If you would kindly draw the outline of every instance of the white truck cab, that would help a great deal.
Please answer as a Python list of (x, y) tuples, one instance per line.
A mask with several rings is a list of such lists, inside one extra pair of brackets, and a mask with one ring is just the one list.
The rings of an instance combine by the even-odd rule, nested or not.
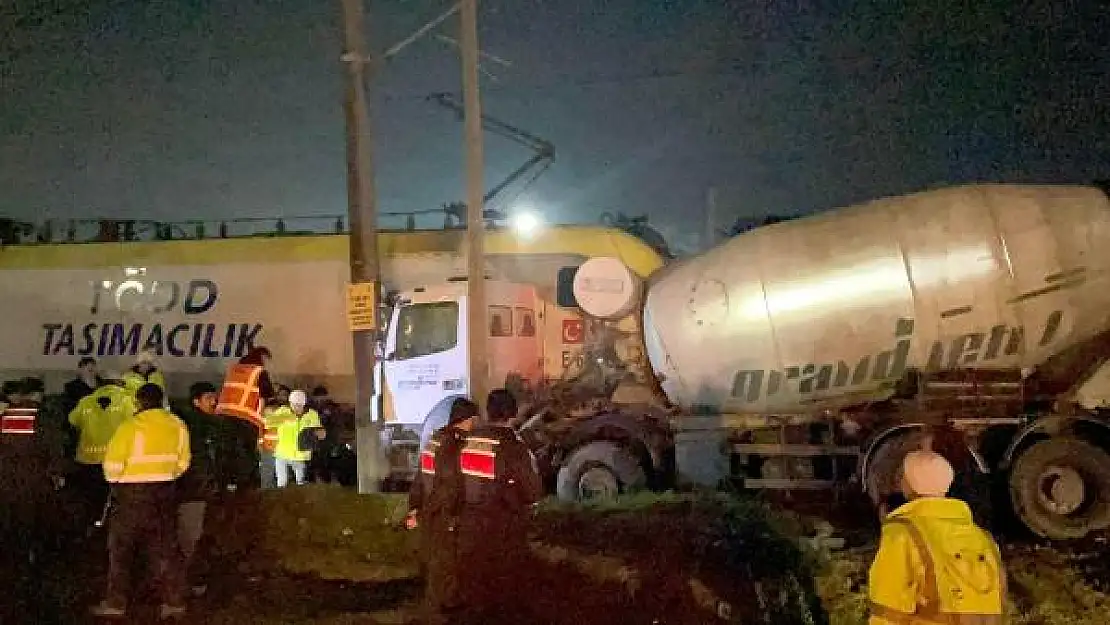
[[(421, 430), (422, 444), (433, 431), (445, 424), (451, 400), (469, 393), (468, 360), (467, 283), (463, 278), (432, 286), (416, 288), (399, 296), (390, 316), (380, 369), (391, 421), (408, 429)], [(502, 386), (509, 375), (519, 375), (525, 383), (535, 383), (542, 377), (543, 361), (540, 303), (533, 285), (486, 280), (488, 350), (490, 358), (489, 382), (491, 387)]]

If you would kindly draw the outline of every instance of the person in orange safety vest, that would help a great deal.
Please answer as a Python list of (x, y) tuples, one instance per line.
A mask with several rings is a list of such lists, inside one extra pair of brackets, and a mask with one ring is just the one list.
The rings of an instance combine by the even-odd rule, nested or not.
[(231, 465), (227, 470), (229, 479), (236, 487), (257, 488), (260, 484), (259, 468), (260, 458), (259, 441), (265, 428), (262, 412), (266, 402), (274, 397), (274, 389), (266, 368), (271, 358), (271, 351), (265, 347), (255, 347), (236, 363), (229, 368), (219, 395), (216, 410), (217, 414), (231, 419), (231, 437), (227, 460)]

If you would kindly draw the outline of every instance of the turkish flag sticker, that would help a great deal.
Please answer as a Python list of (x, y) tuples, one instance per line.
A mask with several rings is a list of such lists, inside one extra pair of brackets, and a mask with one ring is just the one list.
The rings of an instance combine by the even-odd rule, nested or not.
[(584, 337), (584, 325), (582, 320), (578, 319), (564, 319), (562, 322), (562, 339), (564, 344), (579, 344), (583, 343)]

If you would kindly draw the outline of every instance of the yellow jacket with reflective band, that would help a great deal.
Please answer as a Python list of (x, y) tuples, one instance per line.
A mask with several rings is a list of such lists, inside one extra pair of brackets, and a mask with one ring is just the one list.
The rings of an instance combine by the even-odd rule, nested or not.
[[(75, 460), (81, 464), (94, 465), (103, 463), (108, 444), (120, 424), (135, 413), (136, 408), (133, 396), (124, 389), (114, 384), (109, 384), (97, 388), (92, 394), (82, 398), (68, 416), (69, 423), (78, 430), (79, 436)], [(104, 397), (111, 402), (107, 408), (101, 408), (99, 400)]]
[(880, 547), (869, 573), (869, 592), (871, 604), (870, 625), (1001, 625), (1006, 591), (1005, 570), (996, 544), (990, 534), (975, 525), (970, 509), (963, 501), (946, 498), (920, 498), (905, 504), (888, 515), (883, 523)]
[(177, 479), (188, 469), (191, 455), (188, 432), (185, 424), (168, 410), (160, 408), (140, 411), (122, 423), (110, 440), (103, 464), (104, 477), (111, 483), (150, 483), (169, 482)]
[(157, 385), (165, 392), (166, 385), (164, 376), (160, 369), (155, 369), (146, 377), (139, 374), (132, 369), (122, 375), (122, 379), (126, 388), (133, 394), (145, 384), (150, 383)]
[(259, 438), (259, 446), (264, 452), (274, 453), (276, 447), (279, 439), (278, 437), (279, 427), (282, 423), (291, 419), (295, 419), (295, 416), (287, 406), (279, 407), (267, 407), (262, 412), (262, 418), (265, 425)]
[(289, 406), (284, 406), (275, 411), (274, 418), (280, 420), (277, 426), (278, 439), (274, 454), (275, 458), (292, 461), (309, 461), (311, 457), (311, 451), (300, 451), (298, 447), (298, 440), (301, 432), (307, 429), (322, 427), (319, 415), (314, 409), (309, 408), (299, 418)]

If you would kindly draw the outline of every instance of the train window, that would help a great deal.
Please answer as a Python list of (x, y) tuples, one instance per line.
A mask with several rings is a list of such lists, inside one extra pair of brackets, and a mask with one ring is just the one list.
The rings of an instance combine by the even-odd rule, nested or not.
[(512, 309), (507, 306), (489, 306), (489, 335), (492, 337), (509, 337), (513, 336), (513, 326)]
[(534, 312), (530, 309), (518, 307), (515, 310), (515, 323), (517, 327), (517, 335), (521, 337), (534, 337), (536, 333)]
[(574, 295), (573, 288), (574, 280), (578, 267), (568, 266), (559, 269), (557, 274), (556, 293), (556, 302), (558, 306), (566, 308), (578, 308), (578, 303)]

